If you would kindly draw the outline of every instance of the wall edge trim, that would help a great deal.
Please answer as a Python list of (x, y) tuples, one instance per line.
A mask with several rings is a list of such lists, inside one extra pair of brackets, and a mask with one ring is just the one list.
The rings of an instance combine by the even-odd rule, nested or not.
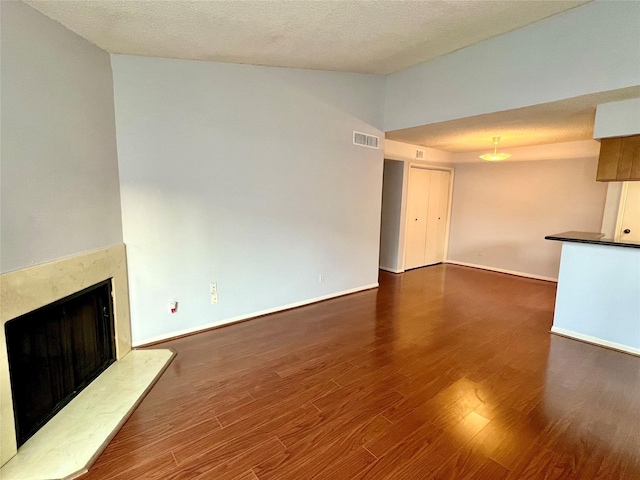
[(512, 275), (546, 281), (557, 283), (559, 279), (556, 277), (551, 277), (510, 270), (476, 264), (465, 262), (461, 262), (453, 260), (446, 260), (444, 263), (475, 268), (497, 272)]
[(387, 267), (380, 265), (379, 268), (381, 270), (393, 273), (395, 274), (402, 273), (405, 271), (401, 269), (395, 269), (388, 267)]
[(603, 347), (630, 354), (637, 356), (640, 356), (640, 349), (609, 341), (596, 337), (579, 333), (558, 327), (552, 326), (550, 333), (580, 341), (594, 345)]

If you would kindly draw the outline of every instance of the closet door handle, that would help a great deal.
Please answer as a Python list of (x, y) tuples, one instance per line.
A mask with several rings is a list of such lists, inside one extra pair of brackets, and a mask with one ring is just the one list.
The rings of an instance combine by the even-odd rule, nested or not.
[(622, 232), (626, 234), (632, 233), (631, 232), (631, 230), (630, 229), (626, 229)]

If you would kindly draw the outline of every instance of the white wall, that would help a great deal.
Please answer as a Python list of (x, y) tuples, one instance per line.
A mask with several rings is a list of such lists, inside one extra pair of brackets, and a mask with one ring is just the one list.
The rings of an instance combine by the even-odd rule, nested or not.
[(561, 242), (545, 241), (544, 236), (571, 230), (600, 232), (607, 189), (607, 184), (596, 182), (597, 156), (587, 158), (526, 162), (474, 163), (456, 164), (448, 260), (556, 279), (558, 274)]
[[(233, 319), (377, 283), (383, 156), (382, 151), (352, 145), (352, 130), (381, 136), (383, 78), (374, 76), (126, 56), (112, 56), (121, 185), (124, 238), (128, 248), (133, 344), (227, 322)], [(218, 281), (219, 304), (210, 305), (209, 281)], [(180, 302), (176, 315), (166, 313), (169, 299)], [(325, 275), (325, 283), (319, 283), (319, 274)]]
[(5, 272), (122, 242), (122, 233), (116, 147), (112, 77), (109, 55), (60, 25), (21, 2), (3, 1), (1, 7), (2, 70), (1, 75), (1, 196), (0, 271)]
[(433, 165), (437, 165), (450, 166), (454, 157), (452, 153), (432, 148), (405, 143), (386, 139), (384, 143), (384, 154), (386, 159), (422, 163), (415, 159), (416, 155), (416, 149), (424, 150), (424, 162)]
[(600, 138), (634, 135), (640, 134), (640, 98), (630, 99), (630, 100), (601, 104), (597, 106), (593, 137)]
[(398, 258), (400, 247), (400, 234), (402, 213), (403, 185), (405, 162), (385, 159), (384, 164), (382, 199), (382, 207), (380, 241), (380, 258), (379, 263), (381, 268), (390, 271), (397, 272), (401, 270), (402, 265), (399, 265)]
[(562, 242), (562, 262), (556, 300), (553, 324), (551, 331), (577, 339), (640, 355), (640, 254), (640, 250), (635, 248)]
[(388, 76), (386, 90), (385, 131), (417, 126), (566, 99), (582, 95), (640, 85), (640, 1), (596, 1), (447, 55)]

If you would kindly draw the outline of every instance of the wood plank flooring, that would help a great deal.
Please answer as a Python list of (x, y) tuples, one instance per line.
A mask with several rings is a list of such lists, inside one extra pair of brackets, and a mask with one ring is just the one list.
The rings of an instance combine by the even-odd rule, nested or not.
[(213, 479), (217, 480), (344, 479), (640, 479), (640, 358), (548, 334), (553, 316), (555, 284), (451, 265), (437, 265), (397, 275), (381, 272), (379, 289), (358, 293), (164, 343), (179, 352), (175, 360), (83, 479)]

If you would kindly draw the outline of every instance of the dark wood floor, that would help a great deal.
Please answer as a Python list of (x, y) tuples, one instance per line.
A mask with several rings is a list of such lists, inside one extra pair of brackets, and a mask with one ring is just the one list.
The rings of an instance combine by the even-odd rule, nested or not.
[(555, 293), (555, 284), (450, 265), (424, 268), (399, 275), (381, 273), (379, 288), (164, 343), (178, 352), (176, 359), (83, 479), (333, 479), (633, 479), (640, 479), (640, 358), (549, 334)]

